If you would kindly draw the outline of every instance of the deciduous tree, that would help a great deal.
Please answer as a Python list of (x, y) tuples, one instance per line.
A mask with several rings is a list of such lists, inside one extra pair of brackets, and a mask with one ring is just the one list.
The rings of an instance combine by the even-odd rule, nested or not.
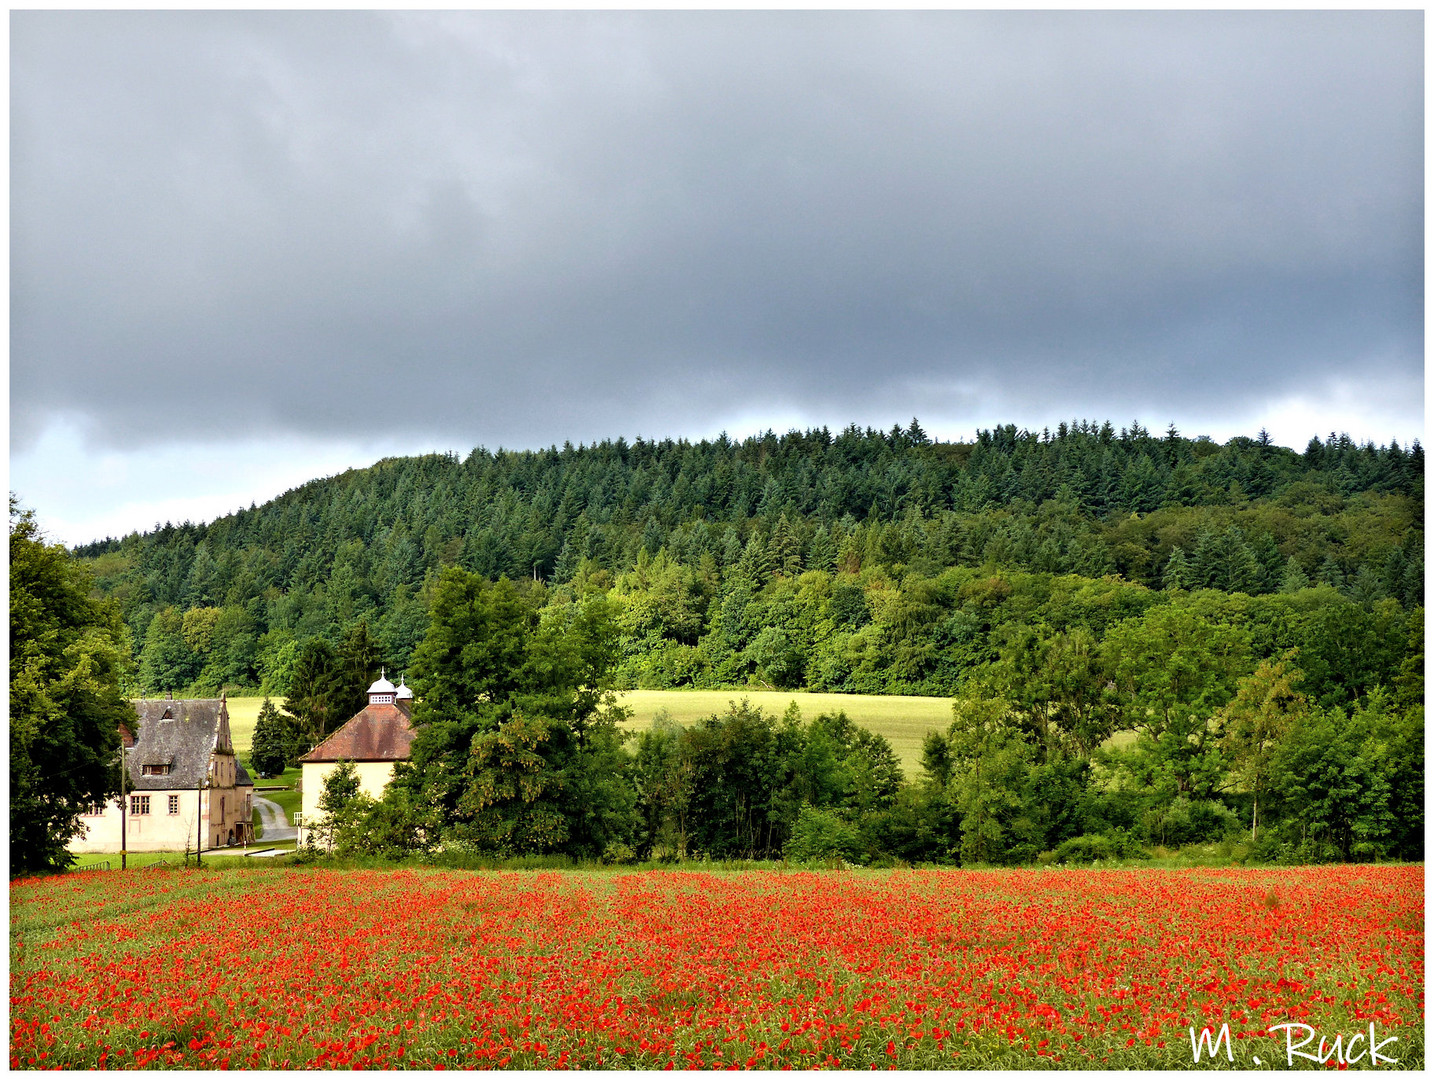
[(59, 870), (73, 863), (66, 845), (82, 831), (81, 814), (111, 798), (118, 790), (119, 726), (136, 726), (136, 716), (121, 687), (130, 663), (127, 638), (116, 605), (93, 598), (90, 573), (75, 563), (62, 546), (44, 543), (31, 511), (20, 511), (12, 495), (10, 507), (10, 864), (12, 874)]

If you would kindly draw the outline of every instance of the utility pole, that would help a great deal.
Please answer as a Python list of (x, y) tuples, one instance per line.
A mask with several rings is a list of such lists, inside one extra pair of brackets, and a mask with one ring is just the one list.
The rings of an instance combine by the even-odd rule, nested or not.
[(120, 737), (120, 787), (121, 831), (121, 870), (127, 869), (127, 797), (125, 783), (127, 771), (126, 748), (123, 733)]
[(202, 868), (202, 854), (204, 823), (202, 813), (202, 803), (203, 777), (197, 783), (196, 796), (197, 841), (196, 854), (196, 868)]

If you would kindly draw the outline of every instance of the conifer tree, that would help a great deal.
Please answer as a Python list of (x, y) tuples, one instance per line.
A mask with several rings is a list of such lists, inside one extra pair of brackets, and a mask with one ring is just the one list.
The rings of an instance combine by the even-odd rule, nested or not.
[(269, 697), (265, 696), (258, 715), (252, 738), (251, 764), (260, 777), (271, 777), (282, 773), (303, 751), (299, 749), (292, 723), (285, 718), (274, 705)]
[(1194, 571), (1182, 548), (1177, 547), (1172, 552), (1165, 569), (1162, 579), (1163, 588), (1167, 590), (1174, 589), (1190, 589), (1195, 578)]
[(1328, 585), (1343, 592), (1346, 581), (1345, 575), (1333, 555), (1328, 555), (1322, 562), (1317, 572), (1317, 581), (1322, 584)]
[(737, 573), (759, 589), (772, 577), (773, 565), (766, 545), (755, 530), (749, 538), (737, 566)]
[(766, 550), (767, 559), (774, 573), (790, 576), (800, 573), (802, 566), (800, 539), (796, 535), (784, 512), (774, 528)]
[(837, 551), (829, 530), (825, 525), (821, 525), (814, 531), (806, 562), (812, 570), (832, 571), (836, 565)]
[(1286, 594), (1297, 592), (1308, 587), (1310, 583), (1309, 579), (1294, 556), (1290, 556), (1286, 561), (1282, 578), (1280, 582), (1279, 591)]

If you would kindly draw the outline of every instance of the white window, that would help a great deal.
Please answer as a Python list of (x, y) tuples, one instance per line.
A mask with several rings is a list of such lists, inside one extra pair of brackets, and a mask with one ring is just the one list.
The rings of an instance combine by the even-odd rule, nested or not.
[(131, 804), (130, 813), (133, 815), (150, 815), (150, 796), (146, 795), (133, 795), (131, 798)]
[(171, 816), (180, 814), (180, 800), (178, 794), (172, 794), (168, 796), (168, 812)]

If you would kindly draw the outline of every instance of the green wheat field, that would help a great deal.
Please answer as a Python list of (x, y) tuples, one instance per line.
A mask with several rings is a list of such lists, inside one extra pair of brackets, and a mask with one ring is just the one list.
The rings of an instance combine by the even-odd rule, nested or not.
[[(945, 730), (951, 719), (951, 699), (935, 697), (862, 695), (754, 690), (734, 690), (636, 690), (619, 695), (620, 703), (631, 710), (631, 717), (622, 727), (633, 732), (650, 729), (655, 718), (665, 712), (669, 719), (687, 725), (703, 718), (726, 711), (730, 703), (746, 700), (771, 715), (781, 716), (792, 702), (796, 703), (805, 721), (822, 714), (842, 710), (856, 723), (889, 739), (909, 780), (920, 774), (922, 741), (928, 731)], [(262, 697), (236, 697), (227, 699), (231, 733), (237, 753), (247, 758)]]

